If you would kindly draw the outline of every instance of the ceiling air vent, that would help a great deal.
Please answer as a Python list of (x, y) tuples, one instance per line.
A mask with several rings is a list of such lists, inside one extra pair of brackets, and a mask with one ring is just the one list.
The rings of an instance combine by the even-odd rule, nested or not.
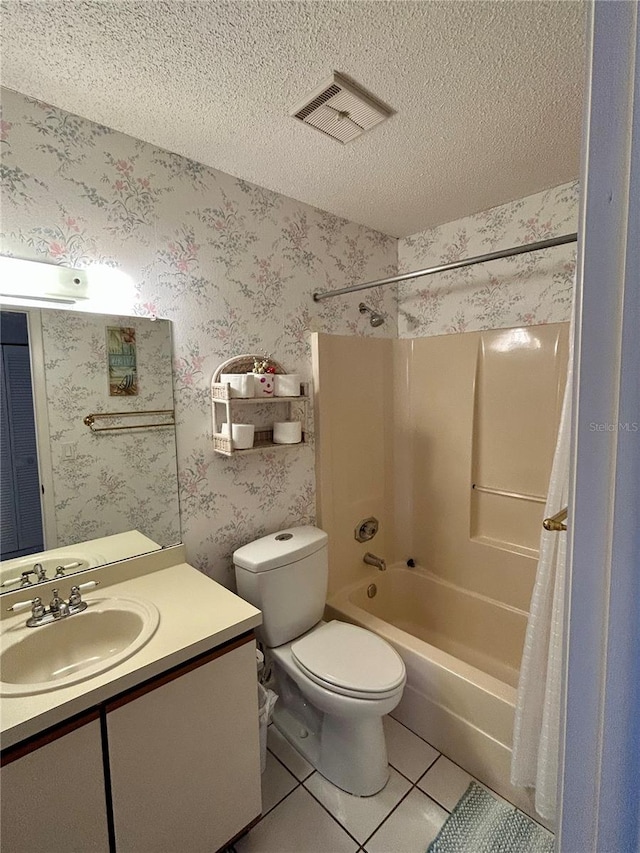
[(383, 121), (394, 113), (391, 109), (334, 71), (330, 78), (317, 88), (295, 107), (292, 113), (294, 117), (332, 137), (343, 144), (351, 141)]

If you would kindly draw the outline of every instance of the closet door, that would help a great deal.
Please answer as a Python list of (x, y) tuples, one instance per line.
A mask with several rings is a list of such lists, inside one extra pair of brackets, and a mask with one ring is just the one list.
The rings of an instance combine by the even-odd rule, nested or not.
[(26, 315), (1, 312), (0, 381), (1, 434), (0, 443), (2, 456), (0, 469), (2, 502), (2, 560), (43, 550), (40, 484), (39, 480), (36, 439)]
[(4, 369), (3, 345), (0, 349), (0, 475), (1, 544), (2, 550), (0, 559), (8, 559), (19, 554), (19, 543), (15, 486), (9, 417)]

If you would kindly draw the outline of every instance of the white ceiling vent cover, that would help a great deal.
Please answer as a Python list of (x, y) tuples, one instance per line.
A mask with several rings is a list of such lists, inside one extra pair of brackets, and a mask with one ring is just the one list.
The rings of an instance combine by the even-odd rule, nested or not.
[(351, 141), (383, 121), (394, 113), (391, 109), (334, 71), (332, 76), (317, 88), (295, 107), (291, 114), (306, 124), (310, 125), (344, 144)]

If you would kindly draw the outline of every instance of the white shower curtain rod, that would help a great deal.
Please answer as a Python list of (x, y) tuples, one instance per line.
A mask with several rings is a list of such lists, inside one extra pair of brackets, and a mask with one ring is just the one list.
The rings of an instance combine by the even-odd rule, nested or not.
[(351, 286), (333, 291), (315, 292), (312, 297), (316, 302), (329, 298), (424, 276), (517, 255), (536, 251), (577, 241), (578, 236), (576, 232), (523, 245), (501, 250), (420, 270)]

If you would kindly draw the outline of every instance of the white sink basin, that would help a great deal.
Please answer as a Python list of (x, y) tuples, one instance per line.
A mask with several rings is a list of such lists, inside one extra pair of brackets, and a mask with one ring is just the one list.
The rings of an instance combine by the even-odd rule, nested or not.
[[(52, 557), (44, 553), (24, 556), (0, 563), (0, 585), (12, 591), (20, 587), (20, 577), (22, 572), (33, 568), (35, 563), (40, 563), (46, 573), (48, 579), (53, 579), (58, 566), (73, 566), (65, 571), (65, 575), (71, 575), (90, 567), (106, 562), (102, 555), (93, 553), (89, 554), (85, 553), (81, 554), (71, 549), (67, 552), (57, 549)], [(35, 582), (35, 575), (30, 575), (30, 581)]]
[(31, 695), (59, 689), (86, 680), (119, 664), (135, 653), (151, 639), (159, 623), (159, 612), (153, 603), (131, 598), (101, 598), (87, 601), (89, 607), (83, 612), (40, 627), (26, 628), (26, 615), (2, 633), (2, 650), (0, 654), (0, 695), (7, 696)]

